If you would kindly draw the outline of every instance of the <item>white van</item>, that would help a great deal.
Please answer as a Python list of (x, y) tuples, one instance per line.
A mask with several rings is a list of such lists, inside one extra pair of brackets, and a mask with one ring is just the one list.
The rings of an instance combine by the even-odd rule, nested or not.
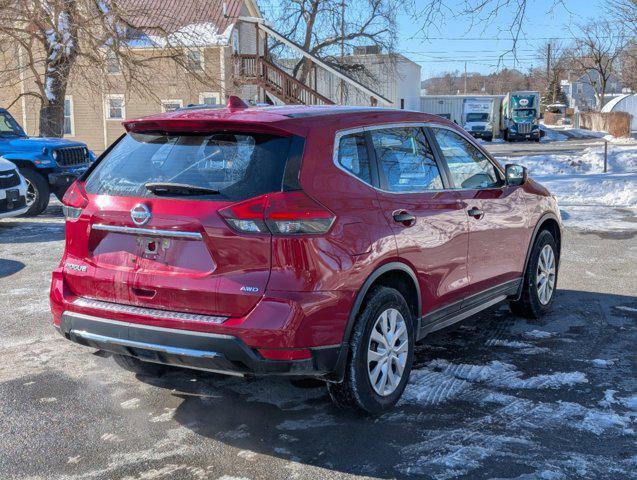
[(483, 139), (491, 142), (493, 138), (493, 107), (494, 103), (493, 99), (488, 97), (482, 98), (470, 98), (464, 99), (462, 119), (463, 123), (463, 128), (474, 137)]

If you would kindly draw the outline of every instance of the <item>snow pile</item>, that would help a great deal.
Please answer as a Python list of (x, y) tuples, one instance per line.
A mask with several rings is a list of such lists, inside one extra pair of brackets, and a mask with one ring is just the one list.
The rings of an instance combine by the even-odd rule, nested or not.
[(544, 135), (541, 139), (542, 143), (543, 142), (564, 141), (568, 139), (568, 136), (560, 133), (555, 130), (547, 128), (542, 125), (540, 127), (544, 134)]
[(134, 46), (139, 46), (172, 47), (179, 46), (186, 47), (228, 45), (234, 25), (229, 25), (224, 32), (219, 32), (217, 26), (212, 23), (199, 23), (185, 26), (174, 32), (166, 36), (152, 35), (148, 35), (144, 38), (136, 41)]
[(604, 147), (591, 147), (578, 154), (557, 154), (526, 156), (515, 158), (500, 158), (499, 160), (503, 165), (507, 163), (518, 163), (527, 167), (531, 176), (540, 183), (545, 186), (556, 196), (561, 207), (568, 206), (592, 206), (637, 207), (637, 145), (612, 145), (608, 152), (608, 173), (603, 174), (604, 154)]

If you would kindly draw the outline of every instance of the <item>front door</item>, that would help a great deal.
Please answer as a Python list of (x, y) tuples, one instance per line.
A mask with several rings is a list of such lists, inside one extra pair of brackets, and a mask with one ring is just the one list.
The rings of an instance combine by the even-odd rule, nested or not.
[(467, 215), (454, 192), (446, 189), (446, 178), (435, 159), (431, 148), (422, 129), (412, 126), (371, 130), (370, 135), (378, 165), (380, 188), (378, 194), (381, 207), (394, 232), (400, 259), (410, 265), (417, 274), (422, 298), (422, 310), (424, 315), (445, 306), (460, 308), (460, 302), (468, 286), (467, 258), (468, 238), (467, 234), (468, 222)]
[(468, 262), (471, 293), (477, 293), (521, 277), (528, 244), (527, 214), (521, 187), (505, 185), (504, 176), (498, 167), (468, 139), (456, 132), (445, 128), (431, 128), (445, 162), (449, 177), (458, 196), (462, 200), (469, 224), (469, 239)]

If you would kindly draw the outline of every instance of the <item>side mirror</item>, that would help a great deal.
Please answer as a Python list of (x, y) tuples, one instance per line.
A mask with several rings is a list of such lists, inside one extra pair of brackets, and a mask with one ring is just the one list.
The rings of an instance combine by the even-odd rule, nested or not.
[(506, 185), (515, 186), (523, 185), (527, 181), (528, 177), (528, 172), (527, 168), (520, 165), (514, 164), (506, 164), (505, 169)]

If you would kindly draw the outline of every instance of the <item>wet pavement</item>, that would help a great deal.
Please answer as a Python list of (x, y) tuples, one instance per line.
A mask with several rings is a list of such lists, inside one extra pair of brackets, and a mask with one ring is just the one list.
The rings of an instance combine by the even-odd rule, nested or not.
[(637, 231), (619, 233), (567, 230), (558, 295), (551, 315), (533, 322), (512, 315), (501, 305), (455, 327), (429, 336), (418, 346), (412, 379), (399, 406), (376, 420), (335, 409), (320, 382), (277, 379), (246, 380), (176, 369), (161, 377), (136, 376), (118, 368), (112, 359), (94, 355), (94, 350), (69, 343), (53, 331), (48, 310), (49, 272), (56, 266), (62, 252), (64, 231), (59, 204), (53, 204), (41, 218), (0, 220), (0, 321), (4, 328), (0, 340), (0, 478), (5, 479), (156, 479), (404, 478), (617, 479), (637, 477)]

